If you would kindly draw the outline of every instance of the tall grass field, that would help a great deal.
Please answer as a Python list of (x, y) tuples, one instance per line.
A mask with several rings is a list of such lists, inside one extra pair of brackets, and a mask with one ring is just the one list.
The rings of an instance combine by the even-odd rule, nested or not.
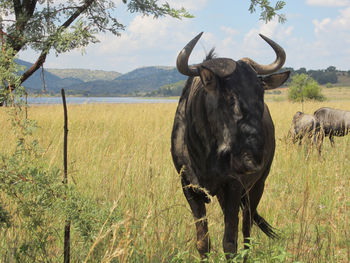
[[(182, 192), (179, 176), (173, 165), (170, 152), (170, 139), (173, 120), (177, 103), (166, 104), (98, 104), (68, 105), (68, 180), (89, 198), (98, 202), (102, 206), (113, 203), (121, 216), (115, 224), (113, 231), (96, 233), (91, 242), (89, 255), (78, 250), (80, 239), (74, 237), (74, 221), (72, 221), (72, 231), (71, 254), (72, 262), (199, 262), (198, 254), (195, 248), (196, 234), (191, 212)], [(350, 262), (350, 135), (343, 137), (335, 137), (335, 148), (331, 147), (329, 140), (325, 139), (320, 159), (317, 151), (306, 145), (293, 145), (287, 137), (293, 115), (303, 108), (304, 112), (312, 114), (318, 108), (324, 106), (350, 110), (350, 100), (343, 100), (320, 102), (293, 103), (272, 100), (267, 100), (276, 129), (276, 153), (261, 202), (258, 208), (260, 214), (277, 229), (282, 238), (270, 241), (255, 225), (252, 232), (252, 245), (248, 262)], [(57, 167), (63, 170), (63, 110), (61, 104), (51, 106), (31, 106), (28, 110), (28, 117), (37, 121), (39, 127), (34, 134), (39, 141), (44, 157), (50, 167)], [(207, 262), (226, 262), (222, 247), (223, 229), (223, 214), (215, 197), (207, 207), (212, 251)], [(0, 153), (9, 154), (14, 148), (16, 141), (6, 109), (2, 108), (0, 112), (1, 131), (0, 136)], [(10, 259), (11, 251), (4, 251), (10, 241), (14, 248), (21, 233), (0, 230), (0, 263)], [(56, 262), (57, 257), (62, 263), (63, 227), (61, 239), (52, 243), (51, 252), (55, 251), (55, 259), (48, 257), (45, 262)], [(100, 256), (90, 256), (94, 250), (101, 250)], [(13, 226), (21, 225), (21, 218), (16, 218)], [(241, 230), (239, 236), (239, 248), (243, 247)], [(7, 201), (0, 192), (1, 201), (6, 207)], [(99, 241), (105, 238), (109, 241), (100, 246)]]

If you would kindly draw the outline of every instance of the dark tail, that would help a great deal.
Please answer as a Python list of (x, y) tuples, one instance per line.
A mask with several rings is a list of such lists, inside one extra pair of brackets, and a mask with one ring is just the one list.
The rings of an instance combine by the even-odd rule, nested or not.
[(267, 221), (256, 212), (254, 215), (253, 219), (256, 225), (269, 237), (273, 239), (278, 239), (279, 237), (279, 236), (275, 231), (276, 229), (271, 226)]

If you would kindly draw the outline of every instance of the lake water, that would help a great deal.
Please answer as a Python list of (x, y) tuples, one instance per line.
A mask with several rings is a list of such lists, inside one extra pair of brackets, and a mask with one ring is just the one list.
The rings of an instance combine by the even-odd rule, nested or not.
[[(101, 103), (109, 103), (114, 104), (114, 103), (118, 104), (122, 103), (126, 104), (145, 103), (177, 103), (179, 99), (156, 98), (131, 97), (66, 97), (66, 102), (69, 104), (78, 104)], [(62, 97), (28, 97), (28, 105), (53, 104), (62, 104)]]

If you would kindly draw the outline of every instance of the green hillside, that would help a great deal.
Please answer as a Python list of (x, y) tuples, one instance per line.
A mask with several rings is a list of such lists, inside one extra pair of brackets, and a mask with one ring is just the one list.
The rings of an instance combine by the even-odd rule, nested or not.
[(155, 97), (163, 97), (180, 96), (185, 85), (186, 81), (185, 80), (181, 80), (175, 83), (169, 84), (164, 85), (158, 89), (147, 93), (146, 96)]
[[(123, 75), (114, 71), (93, 70), (85, 69), (44, 69), (45, 87), (47, 94), (54, 95), (59, 95), (62, 87), (68, 95), (79, 96), (176, 96), (180, 95), (187, 77), (179, 73), (175, 67), (170, 67), (154, 66), (152, 67), (144, 67), (136, 69)], [(285, 68), (280, 70), (291, 70), (291, 76), (297, 74), (304, 73), (315, 79), (321, 85), (327, 87), (341, 87), (350, 86), (350, 71), (341, 71), (331, 66), (324, 70), (307, 70), (303, 68), (296, 70), (292, 68)], [(23, 84), (30, 93), (41, 94), (43, 89), (41, 70), (38, 70), (27, 80)], [(29, 67), (33, 64), (21, 60), (17, 60), (18, 64)], [(288, 81), (285, 86), (288, 87)]]
[(122, 75), (121, 73), (113, 71), (94, 70), (84, 69), (45, 69), (49, 72), (63, 79), (66, 78), (74, 78), (82, 80), (84, 82), (99, 80), (112, 80)]
[[(136, 95), (141, 96), (158, 89), (164, 85), (168, 85), (187, 78), (180, 74), (175, 67), (167, 67), (155, 66), (153, 67), (144, 67), (136, 69), (128, 73), (122, 75), (116, 72), (97, 70), (75, 69), (45, 69), (44, 73), (46, 93), (50, 95), (59, 95), (62, 88), (66, 89), (66, 94), (77, 96), (117, 96)], [(43, 86), (41, 71), (37, 71), (26, 81), (23, 84), (30, 94), (42, 94)], [(33, 64), (22, 60), (17, 60), (18, 64), (23, 65), (28, 68)]]
[(121, 76), (111, 81), (103, 80), (99, 80), (87, 82), (69, 86), (65, 88), (67, 94), (73, 95), (96, 96), (123, 96), (127, 95), (132, 96), (141, 96), (158, 89), (163, 86), (171, 84), (186, 79), (186, 77), (179, 73), (175, 67), (161, 67), (157, 66), (155, 67), (147, 67), (139, 68)]
[[(71, 78), (71, 77), (63, 79), (60, 77), (44, 69), (44, 72), (38, 70), (30, 77), (23, 83), (23, 85), (29, 93), (42, 94), (44, 88), (44, 84), (42, 80), (42, 73), (45, 80), (45, 89), (48, 94), (52, 95), (59, 94), (61, 89), (67, 86), (75, 85), (84, 81), (77, 78)], [(32, 66), (32, 63), (18, 59), (16, 59), (16, 63), (25, 67), (25, 70)]]

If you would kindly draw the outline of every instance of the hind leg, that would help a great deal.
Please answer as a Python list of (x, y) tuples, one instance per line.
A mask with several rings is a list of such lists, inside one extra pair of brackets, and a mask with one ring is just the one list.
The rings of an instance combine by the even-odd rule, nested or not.
[(253, 222), (254, 216), (257, 214), (256, 209), (261, 199), (264, 189), (264, 180), (259, 180), (253, 187), (244, 197), (243, 195), (242, 201), (244, 205), (243, 210), (243, 220), (242, 229), (244, 240), (244, 244), (245, 250), (249, 248), (251, 229)]
[(197, 235), (197, 241), (196, 246), (202, 260), (206, 258), (207, 254), (210, 250), (210, 241), (208, 231), (208, 225), (206, 215), (206, 210), (205, 203), (202, 197), (193, 191), (192, 188), (187, 187), (185, 182), (182, 179), (183, 191), (185, 196), (190, 206), (195, 222), (196, 229)]
[[(249, 249), (251, 229), (254, 220), (257, 225), (268, 237), (272, 238), (276, 238), (279, 236), (273, 231), (273, 227), (266, 222), (264, 218), (259, 215), (257, 211), (257, 207), (260, 201), (263, 194), (266, 179), (269, 173), (270, 169), (269, 167), (264, 173), (264, 174), (255, 184), (250, 190), (249, 192), (242, 196), (243, 212), (243, 220), (242, 229), (244, 241), (244, 248)], [(247, 256), (244, 258), (244, 262), (246, 262)]]

